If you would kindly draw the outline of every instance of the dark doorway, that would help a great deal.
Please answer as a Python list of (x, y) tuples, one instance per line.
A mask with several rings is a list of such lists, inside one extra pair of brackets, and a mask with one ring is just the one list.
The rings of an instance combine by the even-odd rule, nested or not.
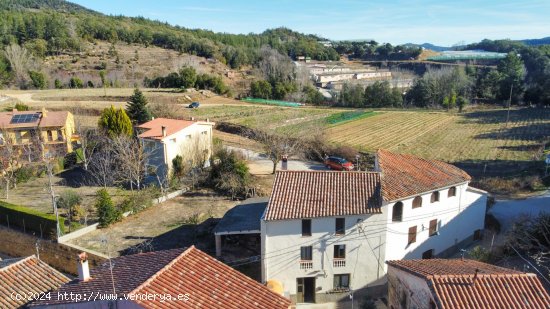
[(315, 301), (315, 278), (313, 277), (306, 277), (304, 278), (297, 278), (297, 303), (314, 303)]
[(434, 249), (432, 249), (425, 251), (422, 255), (422, 259), (432, 259), (434, 255)]

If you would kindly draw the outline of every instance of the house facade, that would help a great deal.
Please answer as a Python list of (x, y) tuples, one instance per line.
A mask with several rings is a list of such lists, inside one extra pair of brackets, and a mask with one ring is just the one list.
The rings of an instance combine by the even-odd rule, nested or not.
[(423, 308), (437, 309), (452, 308), (550, 308), (550, 297), (535, 274), (525, 273), (472, 260), (464, 259), (452, 259), (448, 260), (434, 259), (432, 260), (410, 260), (388, 261), (388, 307), (394, 309)]
[(371, 172), (280, 171), (276, 175), (272, 195), (261, 222), (262, 252), (262, 278), (263, 282), (278, 281), (283, 287), (284, 293), (296, 303), (332, 301), (346, 297), (352, 292), (360, 290), (383, 288), (387, 267), (384, 262), (390, 259), (429, 258), (437, 256), (445, 256), (481, 235), (484, 225), (486, 192), (468, 187), (470, 178), (465, 172), (449, 164), (381, 150), (377, 152), (376, 169)]
[(148, 156), (149, 165), (157, 168), (157, 173), (164, 175), (171, 172), (173, 168), (173, 160), (178, 155), (182, 156), (184, 164), (190, 164), (194, 166), (207, 164), (212, 154), (212, 136), (215, 123), (208, 121), (190, 121), (161, 118), (160, 117), (136, 127), (139, 131), (138, 137), (144, 146)]
[[(73, 141), (76, 141), (74, 118), (71, 112), (65, 111), (49, 111), (43, 109), (40, 111), (18, 111), (4, 112), (0, 113), (0, 147), (9, 143), (20, 150), (21, 155), (31, 157), (28, 152), (33, 152), (33, 156), (50, 154), (57, 156), (63, 156), (68, 153), (73, 151)], [(40, 151), (34, 150), (40, 149)]]

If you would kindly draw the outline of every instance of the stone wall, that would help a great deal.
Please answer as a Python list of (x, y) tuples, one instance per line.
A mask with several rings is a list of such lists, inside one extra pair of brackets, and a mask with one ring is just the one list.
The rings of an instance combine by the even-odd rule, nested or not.
[(82, 248), (71, 245), (62, 244), (52, 241), (40, 238), (0, 226), (0, 252), (13, 257), (25, 257), (37, 254), (37, 244), (40, 259), (60, 271), (68, 274), (77, 275), (76, 265), (77, 255), (85, 250), (88, 254), (90, 266), (92, 268), (99, 265), (107, 259), (105, 255)]

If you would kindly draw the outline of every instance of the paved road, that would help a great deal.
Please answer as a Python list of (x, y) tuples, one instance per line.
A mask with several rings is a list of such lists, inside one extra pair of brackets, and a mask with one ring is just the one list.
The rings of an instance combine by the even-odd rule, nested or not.
[(500, 222), (504, 230), (510, 227), (517, 218), (523, 214), (535, 216), (542, 212), (546, 212), (550, 213), (550, 190), (543, 195), (520, 200), (497, 200), (495, 205), (489, 210), (489, 213), (494, 215), (496, 219)]
[[(242, 153), (248, 162), (251, 174), (260, 175), (272, 174), (273, 165), (272, 161), (267, 158), (266, 155), (251, 150), (229, 146), (225, 148)], [(314, 161), (302, 160), (298, 158), (290, 158), (287, 163), (287, 170), (298, 170), (302, 171), (307, 170), (328, 170), (323, 164)], [(281, 170), (283, 167), (283, 163), (279, 162), (276, 170)]]

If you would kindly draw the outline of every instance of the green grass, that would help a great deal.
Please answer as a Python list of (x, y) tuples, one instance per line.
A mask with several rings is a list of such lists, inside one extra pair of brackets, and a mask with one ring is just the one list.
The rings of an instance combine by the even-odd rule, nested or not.
[(335, 114), (330, 115), (329, 117), (325, 118), (325, 120), (327, 123), (332, 125), (346, 122), (355, 120), (364, 119), (373, 116), (377, 114), (377, 112), (371, 111), (352, 111), (348, 112), (343, 112)]

